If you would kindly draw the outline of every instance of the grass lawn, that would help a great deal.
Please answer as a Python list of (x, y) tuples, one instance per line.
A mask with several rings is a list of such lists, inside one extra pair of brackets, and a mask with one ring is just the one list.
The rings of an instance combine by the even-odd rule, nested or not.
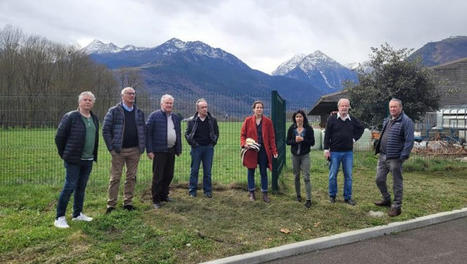
[[(374, 181), (376, 157), (368, 152), (358, 152), (355, 156), (353, 194), (357, 204), (354, 208), (344, 204), (342, 198), (342, 173), (339, 174), (339, 195), (337, 204), (329, 204), (327, 192), (327, 169), (321, 151), (312, 151), (312, 185), (313, 201), (312, 208), (308, 209), (294, 200), (293, 177), (289, 167), (281, 177), (281, 193), (270, 196), (272, 201), (269, 205), (261, 201), (249, 202), (244, 183), (230, 184), (217, 184), (211, 200), (200, 195), (196, 198), (187, 197), (186, 181), (180, 180), (171, 191), (171, 196), (177, 201), (165, 204), (158, 212), (152, 209), (148, 183), (138, 182), (134, 204), (139, 209), (129, 213), (120, 207), (109, 215), (105, 215), (106, 193), (107, 183), (99, 181), (89, 184), (86, 192), (85, 213), (95, 218), (91, 223), (70, 222), (71, 202), (68, 208), (67, 215), (71, 229), (61, 230), (53, 227), (57, 200), (62, 184), (3, 184), (0, 188), (0, 262), (15, 263), (195, 263), (329, 235), (413, 218), (438, 212), (467, 207), (467, 164), (451, 160), (412, 158), (405, 164), (403, 214), (395, 218), (386, 217), (376, 218), (368, 216), (368, 211), (386, 211), (371, 204), (380, 197)], [(288, 234), (281, 232), (283, 228), (290, 230)], [(306, 193), (302, 183), (302, 194)]]

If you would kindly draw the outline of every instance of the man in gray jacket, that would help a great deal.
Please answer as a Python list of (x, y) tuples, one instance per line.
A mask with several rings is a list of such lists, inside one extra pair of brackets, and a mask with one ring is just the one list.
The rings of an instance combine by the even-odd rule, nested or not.
[(135, 90), (130, 87), (126, 87), (121, 92), (122, 102), (110, 108), (104, 118), (103, 127), (103, 134), (104, 140), (112, 158), (109, 187), (108, 188), (107, 214), (114, 210), (117, 204), (120, 180), (123, 167), (126, 163), (126, 178), (124, 190), (124, 195), (123, 208), (129, 211), (137, 209), (132, 204), (133, 194), (136, 182), (137, 167), (141, 156), (145, 149), (145, 122), (144, 113), (135, 106)]
[[(382, 195), (383, 200), (375, 202), (374, 205), (392, 207), (388, 213), (389, 216), (393, 217), (401, 214), (401, 210), (403, 191), (402, 165), (404, 161), (408, 159), (414, 143), (414, 125), (412, 121), (402, 110), (402, 104), (401, 100), (393, 98), (389, 103), (390, 116), (384, 120), (382, 132), (375, 151), (380, 154), (377, 167), (376, 184)], [(391, 206), (391, 195), (388, 193), (386, 181), (388, 172), (391, 172), (393, 179), (393, 184), (394, 200)]]

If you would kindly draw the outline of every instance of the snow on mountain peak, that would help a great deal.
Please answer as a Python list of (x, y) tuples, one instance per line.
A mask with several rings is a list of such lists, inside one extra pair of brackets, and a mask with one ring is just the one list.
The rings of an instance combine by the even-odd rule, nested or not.
[(318, 69), (322, 67), (340, 67), (340, 64), (328, 56), (320, 50), (316, 50), (316, 51), (308, 55), (300, 54), (296, 55), (289, 60), (281, 64), (272, 74), (275, 75), (284, 75), (297, 67), (306, 73), (315, 69)]
[(164, 47), (163, 55), (168, 55), (179, 52), (188, 51), (192, 52), (193, 54), (215, 58), (225, 58), (228, 54), (222, 50), (218, 48), (214, 48), (200, 41), (191, 41), (185, 42), (175, 38), (173, 38), (161, 45)]
[(297, 54), (287, 61), (281, 64), (276, 70), (272, 72), (272, 75), (284, 75), (299, 65), (306, 56), (305, 54)]
[(312, 53), (307, 55), (300, 54), (295, 56), (291, 59), (279, 66), (272, 74), (286, 76), (292, 78), (309, 82), (325, 90), (334, 91), (342, 88), (342, 80), (357, 80), (356, 74), (343, 66), (333, 59), (328, 56), (320, 50), (317, 50)]
[(365, 61), (363, 62), (358, 63), (360, 62), (347, 63), (345, 66), (349, 69), (356, 72), (360, 72), (369, 73), (373, 71), (373, 69), (371, 66), (369, 61)]
[(177, 38), (173, 38), (160, 45), (152, 48), (144, 48), (136, 47), (133, 45), (126, 45), (122, 48), (119, 47), (112, 43), (106, 44), (99, 40), (95, 40), (83, 49), (82, 50), (88, 54), (113, 54), (123, 52), (136, 52), (140, 51), (147, 52), (144, 56), (154, 57), (161, 56), (170, 56), (179, 53), (187, 52), (199, 56), (203, 56), (217, 59), (221, 59), (231, 64), (235, 64), (244, 67), (248, 67), (248, 66), (232, 55), (219, 48), (214, 48), (200, 41), (191, 41), (185, 42)]
[(147, 48), (136, 47), (133, 45), (127, 45), (122, 48), (121, 48), (117, 46), (111, 42), (107, 44), (99, 40), (94, 40), (84, 48), (82, 49), (88, 54), (96, 54), (113, 53), (117, 53), (123, 51), (132, 51), (143, 50)]
[(338, 63), (338, 62), (328, 56), (324, 53), (319, 50), (316, 50), (316, 51), (311, 54), (310, 54), (304, 58), (299, 66), (305, 73), (315, 69), (329, 68), (338, 68), (343, 66)]
[(85, 52), (89, 54), (94, 53), (99, 53), (97, 54), (104, 53), (111, 53), (118, 52), (118, 50), (121, 50), (115, 44), (111, 43), (106, 44), (99, 40), (93, 40), (91, 43), (84, 48)]
[(177, 49), (184, 49), (186, 46), (186, 42), (185, 42), (181, 40), (176, 38), (173, 38), (169, 40), (164, 43), (165, 44), (169, 46), (173, 46)]
[(125, 45), (122, 49), (121, 47), (121, 51), (138, 51), (147, 49), (148, 48), (141, 47), (137, 47), (133, 45)]

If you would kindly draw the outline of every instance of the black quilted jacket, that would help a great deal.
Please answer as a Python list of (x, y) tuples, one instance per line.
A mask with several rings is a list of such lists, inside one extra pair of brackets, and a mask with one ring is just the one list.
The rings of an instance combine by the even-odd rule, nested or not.
[[(79, 111), (75, 110), (67, 113), (64, 115), (58, 127), (57, 132), (55, 137), (55, 141), (58, 153), (62, 159), (69, 163), (75, 164), (79, 164), (85, 142), (86, 128)], [(96, 128), (96, 132), (94, 150), (93, 154), (94, 156), (94, 161), (97, 161), (98, 139), (99, 139), (98, 132), (98, 118), (91, 112), (92, 117)]]

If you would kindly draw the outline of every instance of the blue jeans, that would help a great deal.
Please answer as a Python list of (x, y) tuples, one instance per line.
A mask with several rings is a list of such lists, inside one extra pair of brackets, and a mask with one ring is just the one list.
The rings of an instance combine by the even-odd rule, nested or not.
[(352, 178), (353, 156), (353, 151), (346, 151), (342, 152), (331, 152), (331, 160), (329, 166), (329, 197), (336, 197), (337, 191), (337, 176), (341, 162), (343, 167), (344, 179), (344, 199), (348, 200), (352, 198)]
[(200, 164), (202, 161), (203, 165), (203, 189), (205, 194), (212, 194), (211, 172), (214, 152), (214, 147), (210, 145), (206, 146), (202, 146), (192, 147), (191, 152), (191, 168), (189, 188), (189, 193), (195, 195), (196, 195), (198, 182), (198, 176)]
[(71, 195), (74, 191), (73, 217), (77, 217), (82, 212), (86, 185), (93, 166), (93, 160), (81, 160), (79, 164), (72, 164), (65, 161), (64, 165), (66, 169), (66, 176), (65, 183), (63, 189), (60, 194), (57, 206), (57, 213), (56, 217), (65, 216), (66, 209)]
[[(267, 173), (268, 161), (266, 152), (263, 145), (261, 148), (259, 152), (258, 153), (258, 162), (260, 171), (261, 179), (261, 191), (263, 192), (267, 192), (268, 190), (268, 182)], [(255, 169), (248, 169), (248, 190), (250, 191), (254, 191), (255, 189), (255, 181), (254, 177), (255, 173)]]

